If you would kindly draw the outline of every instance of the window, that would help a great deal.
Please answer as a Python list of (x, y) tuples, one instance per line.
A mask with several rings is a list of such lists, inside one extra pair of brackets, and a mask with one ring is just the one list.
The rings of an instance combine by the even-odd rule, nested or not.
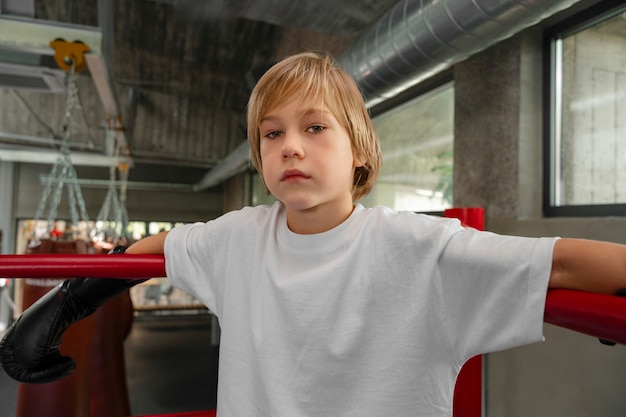
[(594, 10), (589, 10), (554, 29), (548, 36), (550, 69), (550, 116), (549, 120), (547, 177), (546, 214), (556, 216), (626, 215), (626, 5), (611, 9), (606, 3)]
[[(113, 235), (108, 235), (98, 232), (106, 229), (107, 223), (99, 221), (86, 223), (82, 220), (76, 225), (72, 225), (70, 221), (64, 220), (55, 220), (53, 228), (49, 231), (47, 220), (23, 219), (18, 221), (16, 247), (18, 248), (16, 253), (24, 253), (30, 240), (49, 238), (64, 240), (72, 240), (79, 239), (92, 241), (95, 246), (101, 246), (107, 249), (112, 246), (114, 241), (117, 244), (127, 244), (127, 242), (116, 242), (121, 234)], [(184, 224), (180, 222), (162, 222), (130, 221), (126, 227), (125, 236), (133, 242), (139, 240), (148, 235), (157, 234), (162, 231), (169, 231), (174, 227)]]
[(454, 90), (452, 82), (448, 82), (373, 118), (381, 143), (383, 158), (383, 164), (377, 183), (370, 194), (362, 199), (362, 203), (368, 206), (383, 205), (399, 210), (406, 210), (426, 212), (438, 212), (452, 206), (454, 105)]

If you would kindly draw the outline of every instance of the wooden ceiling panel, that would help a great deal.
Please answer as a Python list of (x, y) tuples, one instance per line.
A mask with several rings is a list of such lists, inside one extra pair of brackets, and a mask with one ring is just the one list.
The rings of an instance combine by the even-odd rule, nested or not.
[(259, 22), (244, 21), (240, 19), (205, 22), (182, 20), (169, 4), (144, 1), (118, 0), (115, 22), (115, 78), (123, 90), (132, 89), (141, 97), (136, 104), (135, 120), (129, 122), (133, 127), (130, 138), (133, 153), (137, 156), (162, 154), (162, 158), (187, 159), (196, 163), (203, 161), (207, 164), (216, 164), (246, 138), (242, 117), (250, 91), (244, 75), (258, 63), (272, 59), (281, 37), (282, 28)]
[[(324, 5), (286, 0), (259, 0), (255, 2), (240, 0), (192, 1), (180, 0), (35, 0), (35, 18), (87, 26), (100, 25), (98, 9), (107, 2), (111, 7), (112, 32), (105, 23), (102, 34), (107, 44), (112, 46), (112, 61), (108, 62), (123, 117), (126, 140), (135, 163), (174, 166), (184, 165), (209, 169), (217, 164), (245, 140), (245, 111), (251, 88), (250, 78), (257, 78), (270, 63), (288, 54), (307, 49), (327, 50), (337, 54), (350, 44), (356, 35), (377, 20), (397, 0), (373, 1), (347, 1), (323, 0)], [(80, 146), (93, 142), (97, 151), (102, 151), (105, 119), (104, 112), (93, 87), (80, 90), (84, 105), (76, 115), (85, 119), (75, 121), (75, 134)], [(64, 100), (64, 95), (40, 97), (34, 93), (28, 96), (35, 112), (57, 128), (62, 117), (59, 113)], [(31, 115), (24, 111), (18, 120), (24, 134), (47, 136)], [(4, 105), (16, 106), (17, 110), (0, 115), (5, 118), (21, 110), (4, 90), (0, 98)], [(89, 79), (87, 72), (81, 73), (80, 80)], [(3, 131), (13, 125), (4, 124)]]

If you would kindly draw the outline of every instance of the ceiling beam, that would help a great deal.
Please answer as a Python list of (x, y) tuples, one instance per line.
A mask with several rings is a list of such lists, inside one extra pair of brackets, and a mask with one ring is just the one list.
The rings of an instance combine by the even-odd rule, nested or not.
[[(27, 149), (22, 148), (18, 149), (0, 149), (0, 161), (21, 162), (43, 164), (54, 164), (60, 156), (60, 152), (51, 150), (49, 151), (37, 149)], [(72, 152), (70, 157), (73, 165), (78, 166), (114, 167), (121, 163), (128, 163), (128, 158), (122, 156), (118, 157), (107, 156), (85, 152)]]
[(217, 165), (207, 172), (203, 178), (198, 183), (194, 184), (193, 189), (196, 191), (201, 191), (210, 188), (223, 182), (235, 175), (246, 170), (250, 164), (250, 148), (247, 140), (243, 142), (232, 152)]
[(43, 55), (54, 55), (54, 49), (50, 46), (50, 42), (61, 37), (69, 42), (79, 40), (90, 48), (90, 53), (101, 54), (102, 35), (100, 30), (94, 27), (78, 25), (70, 25), (44, 20), (25, 18), (20, 18), (12, 16), (0, 15), (0, 25), (2, 29), (0, 32), (0, 46)]
[[(191, 184), (159, 182), (133, 181), (115, 181), (99, 179), (78, 179), (64, 182), (69, 183), (75, 183), (85, 188), (108, 188), (112, 185), (119, 188), (123, 186), (128, 190), (155, 191), (195, 192)], [(42, 184), (55, 183), (55, 180), (43, 175), (39, 177)]]
[(114, 130), (118, 145), (122, 154), (129, 158), (130, 154), (122, 119), (122, 114), (115, 90), (110, 68), (103, 49), (107, 49), (107, 55), (110, 55), (108, 43), (104, 41), (102, 32), (100, 28), (80, 25), (69, 25), (55, 22), (36, 19), (0, 16), (0, 48), (43, 55), (55, 55), (55, 50), (49, 45), (53, 40), (61, 38), (69, 42), (80, 41), (90, 48), (85, 55), (86, 63), (104, 109), (108, 128)]

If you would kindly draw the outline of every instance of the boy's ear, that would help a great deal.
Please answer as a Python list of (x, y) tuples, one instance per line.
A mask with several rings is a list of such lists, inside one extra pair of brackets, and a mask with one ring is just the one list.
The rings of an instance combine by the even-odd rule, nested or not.
[(365, 158), (360, 157), (356, 155), (353, 158), (353, 166), (354, 168), (363, 167), (366, 163), (366, 162)]

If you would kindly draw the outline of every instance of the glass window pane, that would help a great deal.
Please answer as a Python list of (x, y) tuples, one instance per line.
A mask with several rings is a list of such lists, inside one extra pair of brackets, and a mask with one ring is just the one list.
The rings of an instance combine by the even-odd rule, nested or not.
[(552, 206), (626, 204), (626, 17), (623, 13), (572, 34), (555, 40), (555, 82), (556, 92), (554, 142)]
[(149, 222), (148, 227), (148, 231), (149, 235), (155, 235), (163, 231), (170, 231), (173, 227), (172, 223), (168, 222)]
[(139, 240), (145, 237), (147, 233), (146, 227), (146, 223), (142, 221), (130, 221), (127, 227), (127, 233), (133, 241)]
[(452, 205), (453, 141), (454, 117), (454, 88), (451, 82), (426, 94), (420, 96), (388, 112), (374, 118), (374, 123), (379, 135), (383, 154), (383, 166), (377, 183), (370, 195), (363, 198), (361, 202), (366, 206), (383, 205), (400, 210), (423, 211), (440, 211)]

